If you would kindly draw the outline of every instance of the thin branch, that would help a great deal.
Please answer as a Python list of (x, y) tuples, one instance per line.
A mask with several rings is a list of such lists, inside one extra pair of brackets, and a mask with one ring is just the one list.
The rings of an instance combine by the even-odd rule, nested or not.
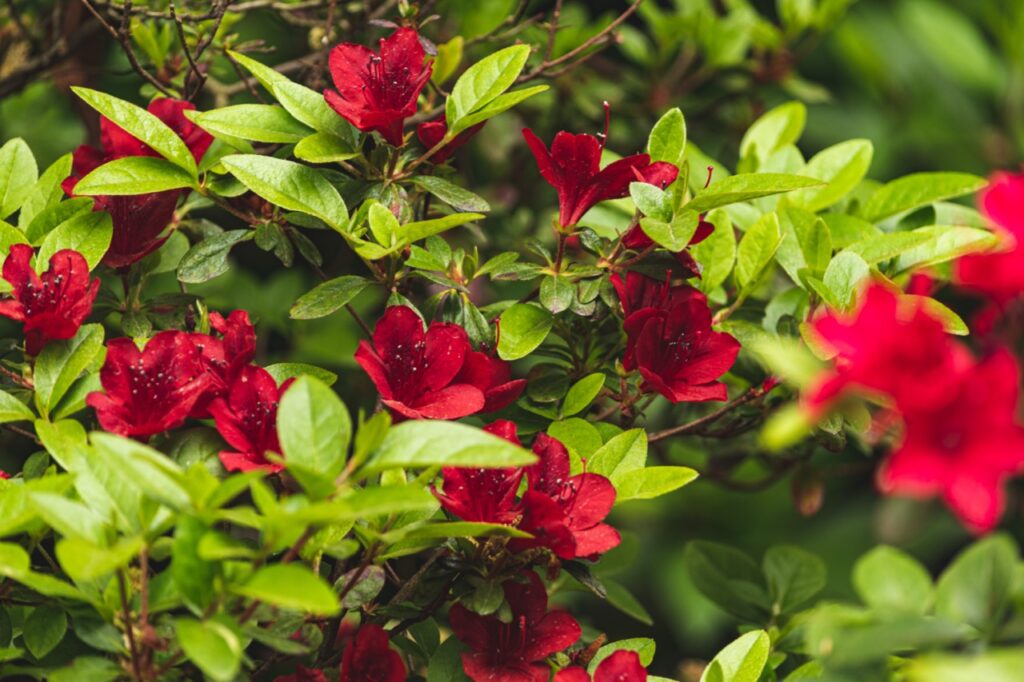
[(764, 395), (764, 391), (759, 386), (751, 389), (744, 394), (709, 414), (687, 423), (649, 434), (648, 442), (655, 442), (673, 436), (695, 431), (706, 424), (713, 422), (731, 411)]
[(124, 4), (128, 11), (122, 15), (119, 29), (106, 20), (93, 3), (93, 0), (80, 0), (100, 23), (121, 46), (133, 69), (160, 92), (168, 97), (174, 97), (173, 93), (143, 67), (139, 61), (131, 44), (130, 17), (131, 1), (127, 0)]
[(126, 584), (123, 570), (118, 570), (117, 575), (120, 599), (125, 627), (125, 631), (130, 653), (133, 675), (133, 679), (137, 681), (143, 680), (140, 658), (135, 639), (134, 632), (134, 625), (127, 597)]

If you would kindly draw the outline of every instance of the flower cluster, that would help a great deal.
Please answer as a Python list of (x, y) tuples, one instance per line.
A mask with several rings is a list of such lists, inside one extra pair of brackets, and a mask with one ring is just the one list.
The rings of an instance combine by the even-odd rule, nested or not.
[(88, 263), (81, 254), (73, 250), (60, 250), (50, 258), (48, 269), (39, 276), (31, 264), (35, 253), (28, 244), (13, 244), (3, 265), (2, 276), (12, 287), (12, 297), (0, 300), (0, 315), (23, 323), (26, 354), (36, 356), (48, 340), (65, 340), (73, 337), (91, 312), (100, 284), (98, 279), (90, 280)]
[(918, 298), (900, 295), (876, 283), (868, 288), (858, 309), (850, 315), (828, 313), (814, 322), (813, 331), (826, 349), (835, 354), (834, 367), (818, 379), (805, 396), (805, 403), (814, 415), (850, 390), (884, 398), (890, 407), (903, 418), (904, 429), (901, 442), (879, 470), (878, 481), (883, 491), (917, 497), (940, 495), (967, 526), (978, 531), (990, 530), (998, 521), (1005, 507), (1004, 486), (1008, 478), (1024, 470), (1024, 430), (1015, 416), (1019, 397), (1019, 368), (1015, 359), (1006, 350), (996, 350), (980, 360), (944, 332), (941, 321), (929, 313)]
[[(169, 190), (159, 192), (127, 196), (112, 196), (102, 195), (94, 197), (94, 209), (107, 211), (113, 220), (113, 237), (103, 260), (106, 265), (118, 268), (127, 267), (160, 247), (170, 234), (166, 230), (173, 220), (178, 199), (182, 196), (182, 190)], [(100, 117), (101, 149), (82, 145), (73, 154), (72, 175), (63, 181), (62, 187), (67, 196), (72, 196), (79, 181), (88, 173), (107, 162), (125, 157), (144, 156), (158, 157), (158, 153), (106, 118)], [(198, 163), (213, 142), (213, 137), (186, 118), (184, 112), (196, 109), (190, 102), (161, 97), (151, 102), (147, 110), (180, 136)]]
[(512, 380), (508, 364), (482, 351), (473, 351), (466, 331), (456, 324), (432, 322), (425, 331), (419, 313), (407, 306), (392, 306), (386, 311), (374, 329), (372, 343), (362, 340), (354, 358), (372, 380), (381, 396), (382, 402), (398, 417), (416, 419), (456, 419), (480, 412), (495, 412), (507, 406), (517, 399), (525, 387), (525, 380)]
[(276, 427), (277, 405), (289, 382), (280, 385), (267, 370), (252, 363), (255, 352), (255, 333), (246, 311), (235, 311), (226, 318), (216, 313), (210, 314), (211, 335), (172, 330), (162, 331), (151, 338), (141, 350), (133, 339), (122, 338), (109, 341), (107, 356), (99, 375), (104, 391), (90, 393), (86, 403), (94, 408), (101, 426), (109, 432), (143, 439), (180, 426), (190, 417), (214, 419), (218, 431), (232, 449), (220, 452), (221, 463), (230, 471), (261, 468), (274, 472), (281, 470), (281, 465), (268, 460), (267, 453), (281, 454)]
[(741, 345), (728, 333), (713, 331), (711, 313), (705, 296), (698, 290), (685, 284), (673, 286), (667, 280), (663, 283), (636, 272), (628, 272), (625, 279), (616, 273), (611, 280), (622, 304), (627, 343), (622, 365), (628, 370), (637, 370), (643, 378), (643, 390), (659, 393), (675, 403), (727, 399), (726, 385), (717, 380), (733, 366)]
[[(407, 671), (400, 655), (390, 647), (388, 633), (378, 625), (369, 623), (361, 626), (344, 648), (338, 678), (339, 682), (404, 682), (407, 678)], [(294, 674), (275, 677), (273, 682), (327, 682), (328, 678), (322, 670), (306, 668), (300, 665)]]

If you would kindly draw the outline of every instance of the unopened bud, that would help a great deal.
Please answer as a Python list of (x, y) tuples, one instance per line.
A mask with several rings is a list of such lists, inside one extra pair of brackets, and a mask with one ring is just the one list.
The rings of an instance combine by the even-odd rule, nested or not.
[(818, 470), (810, 466), (803, 466), (793, 476), (791, 482), (791, 493), (795, 509), (803, 516), (808, 517), (815, 515), (823, 505), (825, 494), (824, 482)]

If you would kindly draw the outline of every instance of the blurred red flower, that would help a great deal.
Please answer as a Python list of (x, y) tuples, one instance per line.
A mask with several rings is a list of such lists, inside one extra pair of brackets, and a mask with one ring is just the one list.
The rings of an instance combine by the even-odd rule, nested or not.
[(400, 654), (389, 647), (388, 633), (377, 624), (367, 623), (360, 627), (353, 640), (348, 643), (343, 653), (341, 665), (339, 682), (405, 682), (408, 675)]

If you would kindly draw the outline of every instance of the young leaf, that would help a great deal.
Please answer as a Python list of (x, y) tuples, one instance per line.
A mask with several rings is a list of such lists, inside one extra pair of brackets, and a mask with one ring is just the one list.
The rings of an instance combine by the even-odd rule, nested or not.
[(347, 230), (348, 215), (345, 203), (336, 189), (316, 170), (290, 161), (257, 155), (232, 155), (223, 158), (222, 163), (234, 176), (253, 192), (270, 202), (285, 209), (308, 214), (320, 219), (335, 229), (341, 231)]
[(888, 217), (905, 212), (940, 201), (976, 192), (984, 187), (987, 183), (985, 179), (969, 174), (940, 172), (938, 173), (917, 173), (905, 176), (883, 185), (869, 198), (860, 211), (861, 215), (870, 222), (878, 222)]
[(700, 682), (758, 682), (767, 662), (771, 647), (769, 635), (763, 630), (755, 630), (746, 633), (731, 643), (724, 649), (718, 653), (702, 674)]
[(273, 564), (259, 569), (244, 583), (231, 588), (234, 593), (280, 607), (303, 612), (317, 616), (332, 616), (339, 612), (340, 604), (337, 596), (322, 578), (300, 564)]
[(75, 193), (82, 196), (105, 195), (138, 195), (190, 187), (194, 185), (194, 179), (178, 166), (160, 158), (137, 156), (130, 156), (109, 161), (90, 172), (75, 185)]
[(503, 439), (472, 427), (455, 422), (418, 420), (404, 422), (390, 429), (380, 445), (369, 459), (364, 468), (364, 474), (395, 468), (419, 468), (439, 466), (498, 468), (527, 465), (535, 462), (535, 457), (526, 450)]
[(36, 406), (42, 416), (47, 417), (82, 372), (91, 365), (103, 348), (104, 332), (100, 324), (88, 324), (82, 326), (73, 338), (65, 341), (51, 341), (43, 349), (36, 361), (34, 377)]
[(296, 145), (293, 152), (296, 158), (313, 163), (322, 164), (348, 160), (361, 154), (357, 151), (353, 151), (350, 146), (340, 138), (333, 134), (325, 132), (318, 132), (301, 139)]
[(845, 251), (855, 253), (870, 265), (894, 258), (934, 238), (930, 232), (923, 230), (914, 230), (916, 231), (886, 233), (868, 238), (857, 242), (847, 247)]
[(428, 220), (411, 222), (406, 224), (401, 227), (402, 244), (409, 244), (446, 231), (457, 226), (486, 218), (482, 213), (455, 213), (442, 217)]
[(652, 129), (647, 142), (647, 152), (652, 162), (665, 161), (678, 167), (682, 164), (683, 156), (685, 151), (687, 134), (686, 124), (682, 112), (677, 106), (665, 112)]
[(197, 177), (197, 168), (195, 159), (184, 141), (168, 126), (153, 114), (131, 103), (108, 94), (82, 87), (73, 86), (72, 90), (90, 106), (134, 137), (146, 144), (166, 159), (181, 168), (191, 177)]
[(79, 215), (62, 223), (47, 234), (43, 240), (36, 258), (36, 263), (47, 263), (54, 254), (63, 249), (72, 249), (78, 251), (85, 259), (91, 271), (99, 264), (109, 247), (113, 234), (113, 223), (110, 215), (105, 212), (92, 212)]
[(596, 372), (583, 377), (571, 386), (566, 395), (562, 405), (562, 416), (567, 417), (577, 414), (585, 410), (599, 393), (604, 384), (604, 374)]
[(183, 652), (204, 674), (216, 682), (229, 682), (235, 678), (240, 668), (243, 647), (238, 637), (232, 629), (214, 620), (198, 621), (191, 619), (177, 619), (175, 623), (175, 631)]
[(736, 280), (741, 289), (747, 289), (757, 283), (765, 269), (770, 263), (782, 239), (781, 230), (777, 214), (771, 213), (765, 215), (754, 224), (744, 235), (738, 246), (735, 272)]
[(35, 417), (30, 408), (22, 402), (7, 392), (0, 391), (0, 423), (6, 423), (18, 421), (33, 421)]
[(798, 141), (803, 132), (806, 120), (806, 106), (800, 102), (787, 102), (767, 112), (751, 125), (742, 138), (740, 146), (741, 159), (752, 154), (762, 160), (766, 159), (777, 150)]
[(831, 306), (840, 310), (848, 310), (856, 301), (856, 295), (862, 285), (870, 276), (870, 268), (863, 258), (856, 254), (845, 250), (832, 259), (822, 278), (822, 282), (829, 293), (828, 302)]
[(193, 121), (203, 129), (216, 136), (225, 136), (265, 143), (294, 143), (315, 132), (298, 121), (281, 106), (258, 104), (241, 104), (220, 108), (198, 114), (191, 117)]
[(330, 478), (337, 477), (344, 465), (352, 430), (350, 417), (343, 403), (329, 387), (313, 377), (301, 375), (285, 392), (278, 407), (277, 420), (278, 432), (286, 464), (293, 464), (317, 474)]
[(327, 104), (322, 94), (284, 78), (276, 79), (272, 86), (272, 92), (288, 113), (298, 121), (315, 130), (332, 136), (341, 141), (354, 155), (358, 155), (358, 144), (359, 132)]
[[(72, 154), (68, 153), (61, 157), (43, 172), (39, 179), (20, 207), (18, 219), (18, 227), (24, 233), (33, 218), (42, 211), (55, 205), (65, 196), (60, 183), (71, 174), (72, 164)], [(4, 154), (0, 148), (0, 158)]]
[(834, 204), (855, 189), (868, 172), (873, 155), (873, 146), (869, 140), (855, 139), (836, 144), (823, 150), (811, 158), (801, 172), (801, 175), (819, 179), (827, 183), (824, 187), (807, 189), (787, 195), (785, 201), (792, 205), (799, 206), (811, 212), (817, 212)]
[(711, 209), (731, 204), (820, 185), (824, 184), (819, 180), (798, 175), (775, 173), (751, 173), (734, 175), (715, 182), (685, 205), (687, 209), (701, 213)]
[(624, 475), (630, 472), (642, 469), (646, 464), (648, 446), (646, 432), (642, 429), (634, 428), (617, 435), (610, 439), (588, 458), (587, 471), (608, 477), (618, 487), (622, 482)]
[(515, 82), (525, 65), (530, 53), (530, 48), (526, 45), (515, 45), (495, 52), (467, 69), (456, 82), (446, 103), (446, 118), (449, 131), (448, 135), (453, 136), (468, 127), (463, 120), (466, 116), (483, 108), (507, 90)]
[(616, 487), (617, 493), (615, 504), (619, 504), (631, 500), (642, 500), (653, 499), (674, 491), (693, 481), (698, 477), (698, 473), (689, 467), (673, 466), (652, 466), (623, 473)]
[(38, 178), (38, 168), (34, 157), (30, 149), (24, 140), (20, 138), (13, 138), (0, 147), (0, 219), (4, 219), (18, 209), (28, 197)]
[[(696, 212), (689, 210), (683, 210), (674, 216), (670, 222), (663, 221), (648, 217), (642, 218), (640, 222), (641, 227), (645, 234), (658, 244), (673, 252), (682, 251), (689, 243), (696, 231), (699, 224), (699, 216)], [(640, 183), (632, 183), (636, 185)]]
[(700, 266), (702, 278), (697, 285), (707, 294), (722, 285), (732, 271), (736, 256), (736, 239), (732, 221), (724, 209), (715, 209), (707, 214), (705, 220), (714, 226), (712, 233), (703, 241), (690, 247), (691, 253)]
[(544, 341), (551, 329), (553, 322), (552, 314), (540, 306), (517, 303), (507, 309), (501, 316), (499, 322), (499, 338), (497, 348), (499, 357), (505, 360), (514, 360), (527, 356)]

